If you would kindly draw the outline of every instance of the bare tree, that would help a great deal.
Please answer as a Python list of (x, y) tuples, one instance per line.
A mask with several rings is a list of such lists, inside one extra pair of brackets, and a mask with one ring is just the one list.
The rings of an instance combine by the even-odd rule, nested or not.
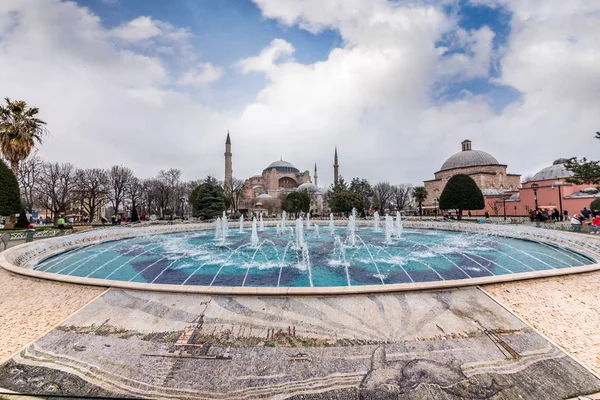
[(97, 215), (99, 210), (106, 202), (108, 194), (109, 179), (106, 171), (101, 169), (92, 168), (90, 169), (83, 169), (77, 170), (76, 177), (76, 188), (75, 192), (76, 198), (80, 203), (84, 211), (89, 217), (91, 223)]
[(18, 176), (19, 184), (21, 191), (21, 195), (26, 208), (30, 213), (33, 209), (34, 203), (38, 202), (40, 195), (39, 188), (40, 178), (43, 171), (43, 161), (35, 154), (19, 164)]
[(127, 183), (125, 187), (125, 194), (126, 198), (131, 202), (133, 213), (133, 209), (137, 209), (138, 206), (142, 205), (144, 197), (148, 188), (147, 181), (141, 180), (136, 177), (132, 177)]
[(224, 187), (225, 196), (229, 201), (234, 212), (238, 212), (240, 202), (244, 200), (245, 196), (244, 185), (244, 181), (238, 178), (232, 178), (231, 187)]
[(388, 182), (384, 181), (378, 183), (373, 186), (373, 195), (374, 203), (379, 206), (380, 213), (383, 213), (384, 211), (389, 205), (394, 195), (394, 187)]
[(126, 167), (116, 165), (111, 167), (107, 174), (108, 182), (108, 198), (113, 208), (115, 213), (119, 213), (119, 208), (125, 197), (127, 186), (134, 176), (132, 170)]
[(72, 164), (64, 163), (51, 163), (47, 162), (42, 164), (41, 174), (38, 187), (39, 189), (39, 202), (47, 209), (49, 209), (54, 217), (65, 212), (72, 199), (76, 179), (75, 168)]
[(158, 174), (155, 185), (157, 203), (159, 208), (159, 212), (162, 218), (167, 214), (175, 211), (177, 204), (177, 195), (176, 190), (180, 183), (181, 171), (177, 169), (170, 169), (167, 171), (161, 170)]
[(406, 184), (399, 184), (394, 186), (393, 200), (398, 210), (403, 210), (410, 207), (412, 204), (412, 193), (413, 185), (404, 183)]

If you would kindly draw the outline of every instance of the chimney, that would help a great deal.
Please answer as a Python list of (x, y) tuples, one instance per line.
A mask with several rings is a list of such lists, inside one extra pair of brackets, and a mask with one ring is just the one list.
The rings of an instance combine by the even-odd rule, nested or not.
[(472, 142), (471, 141), (467, 139), (468, 140), (464, 140), (461, 144), (462, 146), (462, 151), (467, 151), (472, 150), (471, 145)]

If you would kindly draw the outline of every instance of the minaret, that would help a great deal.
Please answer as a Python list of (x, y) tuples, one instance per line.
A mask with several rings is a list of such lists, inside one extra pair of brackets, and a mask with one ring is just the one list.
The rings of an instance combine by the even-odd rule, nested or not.
[(314, 173), (314, 182), (315, 186), (319, 187), (318, 186), (318, 178), (317, 169), (317, 165), (315, 162)]
[(334, 164), (334, 185), (337, 185), (338, 181), (338, 170), (339, 166), (338, 161), (337, 146), (335, 147)]
[(225, 155), (225, 179), (224, 181), (226, 192), (228, 188), (230, 191), (232, 187), (232, 160), (231, 143), (230, 136), (228, 131), (225, 146), (226, 147), (224, 155)]

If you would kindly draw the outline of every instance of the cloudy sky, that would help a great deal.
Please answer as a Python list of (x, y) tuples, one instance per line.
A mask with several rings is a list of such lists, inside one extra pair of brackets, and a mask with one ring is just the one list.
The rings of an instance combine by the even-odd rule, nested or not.
[(0, 97), (20, 98), (39, 108), (51, 132), (38, 153), (47, 160), (71, 162), (82, 167), (108, 167), (114, 164), (130, 165), (140, 177), (153, 176), (159, 169), (180, 168), (187, 180), (211, 174), (223, 179), (223, 151), (228, 128), (232, 134), (234, 176), (241, 178), (260, 173), (264, 167), (281, 156), (303, 171), (319, 164), (319, 186), (332, 181), (333, 148), (337, 144), (340, 156), (340, 173), (347, 178), (358, 176), (374, 181), (418, 183), (433, 176), (447, 157), (460, 150), (460, 141), (471, 138), (474, 148), (490, 152), (513, 173), (531, 174), (560, 157), (586, 156), (597, 160), (600, 149), (593, 132), (600, 130), (600, 0), (211, 0), (1, 0), (0, 5)]

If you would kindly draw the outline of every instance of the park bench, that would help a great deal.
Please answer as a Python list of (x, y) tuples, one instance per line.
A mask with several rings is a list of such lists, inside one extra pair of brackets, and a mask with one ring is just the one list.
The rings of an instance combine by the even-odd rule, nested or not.
[(517, 217), (518, 218), (511, 217), (510, 219), (510, 223), (513, 224), (522, 224), (523, 222), (523, 220), (522, 219)]

